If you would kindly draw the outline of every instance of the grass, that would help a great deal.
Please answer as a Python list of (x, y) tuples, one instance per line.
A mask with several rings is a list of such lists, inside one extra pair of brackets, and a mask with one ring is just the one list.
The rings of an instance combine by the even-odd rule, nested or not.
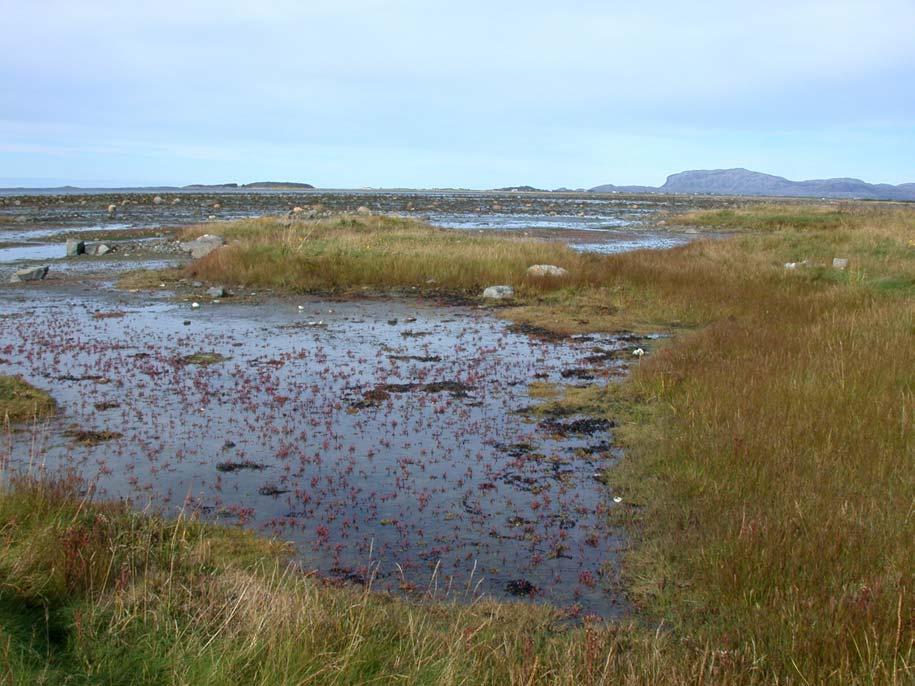
[[(293, 221), (265, 218), (188, 228), (181, 236), (186, 241), (208, 232), (223, 235), (230, 244), (189, 266), (190, 277), (251, 287), (271, 287), (296, 292), (320, 292), (405, 291), (478, 296), (484, 287), (495, 284), (513, 285), (521, 295), (577, 284), (593, 276), (587, 266), (598, 262), (563, 245), (527, 240), (516, 240), (435, 228), (413, 219), (378, 216), (346, 216), (314, 221)], [(567, 268), (574, 274), (567, 279), (526, 277), (527, 266), (546, 262)]]
[(32, 386), (19, 377), (4, 375), (0, 375), (0, 424), (15, 423), (38, 419), (53, 415), (56, 410), (56, 405), (52, 397), (47, 393)]
[[(78, 481), (17, 478), (0, 495), (0, 680), (4, 684), (245, 684), (256, 685), (401, 683), (412, 684), (657, 683), (666, 652), (689, 653), (665, 634), (636, 633), (624, 627), (586, 621), (583, 627), (571, 628), (547, 607), (488, 602), (466, 605), (397, 598), (362, 588), (331, 586), (289, 564), (287, 547), (234, 528), (205, 526), (191, 519), (168, 520), (131, 511), (125, 504), (91, 503)], [(686, 660), (666, 672), (666, 683), (680, 683), (705, 674), (725, 675), (731, 669), (706, 650), (706, 660)]]
[[(133, 514), (122, 506), (85, 503), (73, 489), (25, 481), (0, 495), (0, 677), (16, 682), (128, 683), (729, 684), (904, 684), (915, 679), (915, 244), (915, 208), (876, 204), (811, 207), (795, 204), (687, 214), (682, 222), (736, 232), (728, 241), (701, 240), (680, 249), (582, 257), (559, 246), (440, 232), (408, 220), (348, 218), (287, 226), (272, 220), (229, 224), (218, 229), (237, 242), (190, 267), (202, 278), (295, 290), (434, 289), (471, 295), (485, 283), (510, 283), (520, 290), (517, 306), (496, 311), (516, 321), (561, 332), (620, 329), (669, 330), (677, 335), (651, 349), (625, 383), (567, 390), (537, 385), (544, 413), (573, 408), (617, 420), (616, 438), (627, 450), (622, 464), (604, 477), (624, 501), (615, 514), (632, 532), (624, 570), (638, 622), (564, 626), (549, 609), (493, 602), (465, 606), (400, 599), (350, 588), (331, 588), (286, 565), (284, 550), (238, 531)], [(537, 262), (559, 264), (572, 272), (563, 283), (528, 283), (523, 270)], [(850, 259), (847, 271), (831, 268), (833, 256)], [(804, 266), (788, 271), (783, 263), (805, 261)], [(433, 254), (448, 247), (447, 260)]]

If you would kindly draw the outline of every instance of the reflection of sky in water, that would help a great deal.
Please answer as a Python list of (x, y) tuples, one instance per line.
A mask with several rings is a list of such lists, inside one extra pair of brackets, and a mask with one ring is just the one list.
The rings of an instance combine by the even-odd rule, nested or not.
[(0, 263), (9, 263), (21, 261), (36, 260), (45, 260), (63, 258), (66, 254), (66, 249), (64, 244), (52, 244), (50, 245), (29, 245), (4, 248), (0, 248)]
[(455, 214), (443, 213), (422, 215), (432, 224), (443, 228), (508, 230), (534, 228), (588, 230), (600, 230), (630, 225), (631, 221), (618, 217), (601, 216), (593, 217), (563, 216), (489, 213), (485, 214)]
[(591, 252), (605, 254), (611, 254), (646, 249), (665, 249), (684, 245), (689, 242), (690, 238), (675, 236), (664, 236), (656, 234), (642, 235), (634, 234), (631, 238), (609, 241), (602, 243), (572, 243), (569, 247), (582, 252)]
[(130, 228), (131, 225), (126, 223), (115, 223), (113, 224), (95, 225), (61, 226), (0, 231), (0, 241), (7, 242), (12, 242), (37, 239), (53, 235), (88, 232), (107, 230), (114, 231)]
[[(302, 298), (275, 301), (259, 306), (205, 301), (198, 311), (149, 296), (86, 290), (84, 294), (10, 290), (0, 294), (8, 318), (0, 331), (0, 347), (13, 344), (21, 350), (4, 367), (52, 390), (63, 411), (41, 434), (41, 459), (51, 468), (67, 465), (99, 480), (100, 497), (131, 497), (138, 508), (150, 501), (172, 513), (187, 501), (212, 519), (239, 521), (297, 543), (304, 564), (333, 575), (335, 569), (359, 570), (373, 560), (381, 563), (376, 587), (397, 590), (402, 580), (423, 590), (437, 567), (440, 589), (452, 578), (458, 598), (468, 586), (501, 597), (509, 580), (528, 579), (543, 591), (542, 599), (607, 615), (618, 613), (620, 600), (602, 589), (601, 570), (614, 574), (619, 539), (607, 520), (613, 492), (592, 477), (614, 463), (606, 427), (591, 435), (561, 437), (516, 412), (530, 403), (529, 382), (564, 383), (563, 370), (587, 367), (601, 379), (622, 371), (613, 351), (624, 353), (632, 343), (609, 336), (587, 336), (564, 342), (544, 342), (511, 332), (505, 323), (467, 308), (441, 308), (410, 301), (324, 302)], [(467, 393), (395, 391), (355, 412), (351, 406), (379, 384), (429, 383), (451, 380), (468, 385)], [(60, 430), (74, 423), (86, 429), (119, 431), (125, 437), (92, 447), (73, 444)], [(33, 448), (28, 431), (13, 436), (13, 466), (28, 465)], [(181, 355), (214, 350), (230, 359), (207, 367), (181, 364)], [(264, 468), (220, 473), (218, 462), (254, 462)], [(585, 362), (597, 347), (607, 351), (598, 363)], [(94, 316), (99, 311), (124, 313), (110, 318)], [(101, 411), (95, 404), (113, 402), (117, 405)]]

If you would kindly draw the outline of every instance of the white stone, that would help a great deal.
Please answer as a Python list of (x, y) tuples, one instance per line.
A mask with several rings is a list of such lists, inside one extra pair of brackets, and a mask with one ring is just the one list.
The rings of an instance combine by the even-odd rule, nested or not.
[(491, 286), (486, 288), (483, 293), (483, 298), (488, 299), (499, 300), (510, 299), (514, 297), (514, 288), (508, 285), (497, 285), (495, 286)]
[(840, 270), (845, 270), (848, 266), (849, 260), (845, 258), (834, 258), (832, 264), (833, 268)]

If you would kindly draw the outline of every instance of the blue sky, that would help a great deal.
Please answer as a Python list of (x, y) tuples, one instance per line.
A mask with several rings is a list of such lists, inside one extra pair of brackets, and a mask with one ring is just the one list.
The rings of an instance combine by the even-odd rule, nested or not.
[(326, 0), (238, 2), (234, 0), (139, 3), (0, 0), (4, 24), (0, 84), (0, 186), (170, 184), (296, 180), (327, 187), (490, 187), (519, 184), (580, 187), (606, 183), (661, 184), (667, 174), (685, 169), (742, 166), (798, 179), (848, 175), (890, 184), (915, 181), (915, 6), (913, 0), (807, 0), (756, 2), (555, 2)]

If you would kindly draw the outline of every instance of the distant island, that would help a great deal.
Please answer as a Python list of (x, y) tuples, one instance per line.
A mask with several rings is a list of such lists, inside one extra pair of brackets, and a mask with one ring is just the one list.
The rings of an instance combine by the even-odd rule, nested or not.
[(915, 183), (907, 183), (894, 186), (889, 184), (873, 184), (854, 178), (839, 178), (799, 181), (791, 181), (786, 178), (740, 168), (730, 169), (685, 171), (668, 176), (665, 184), (659, 187), (602, 185), (589, 189), (595, 193), (647, 193), (698, 194), (748, 196), (812, 197), (819, 198), (844, 199), (915, 200)]
[(492, 189), (493, 191), (498, 192), (548, 192), (544, 189), (540, 189), (529, 185), (523, 185), (521, 186), (514, 186)]

